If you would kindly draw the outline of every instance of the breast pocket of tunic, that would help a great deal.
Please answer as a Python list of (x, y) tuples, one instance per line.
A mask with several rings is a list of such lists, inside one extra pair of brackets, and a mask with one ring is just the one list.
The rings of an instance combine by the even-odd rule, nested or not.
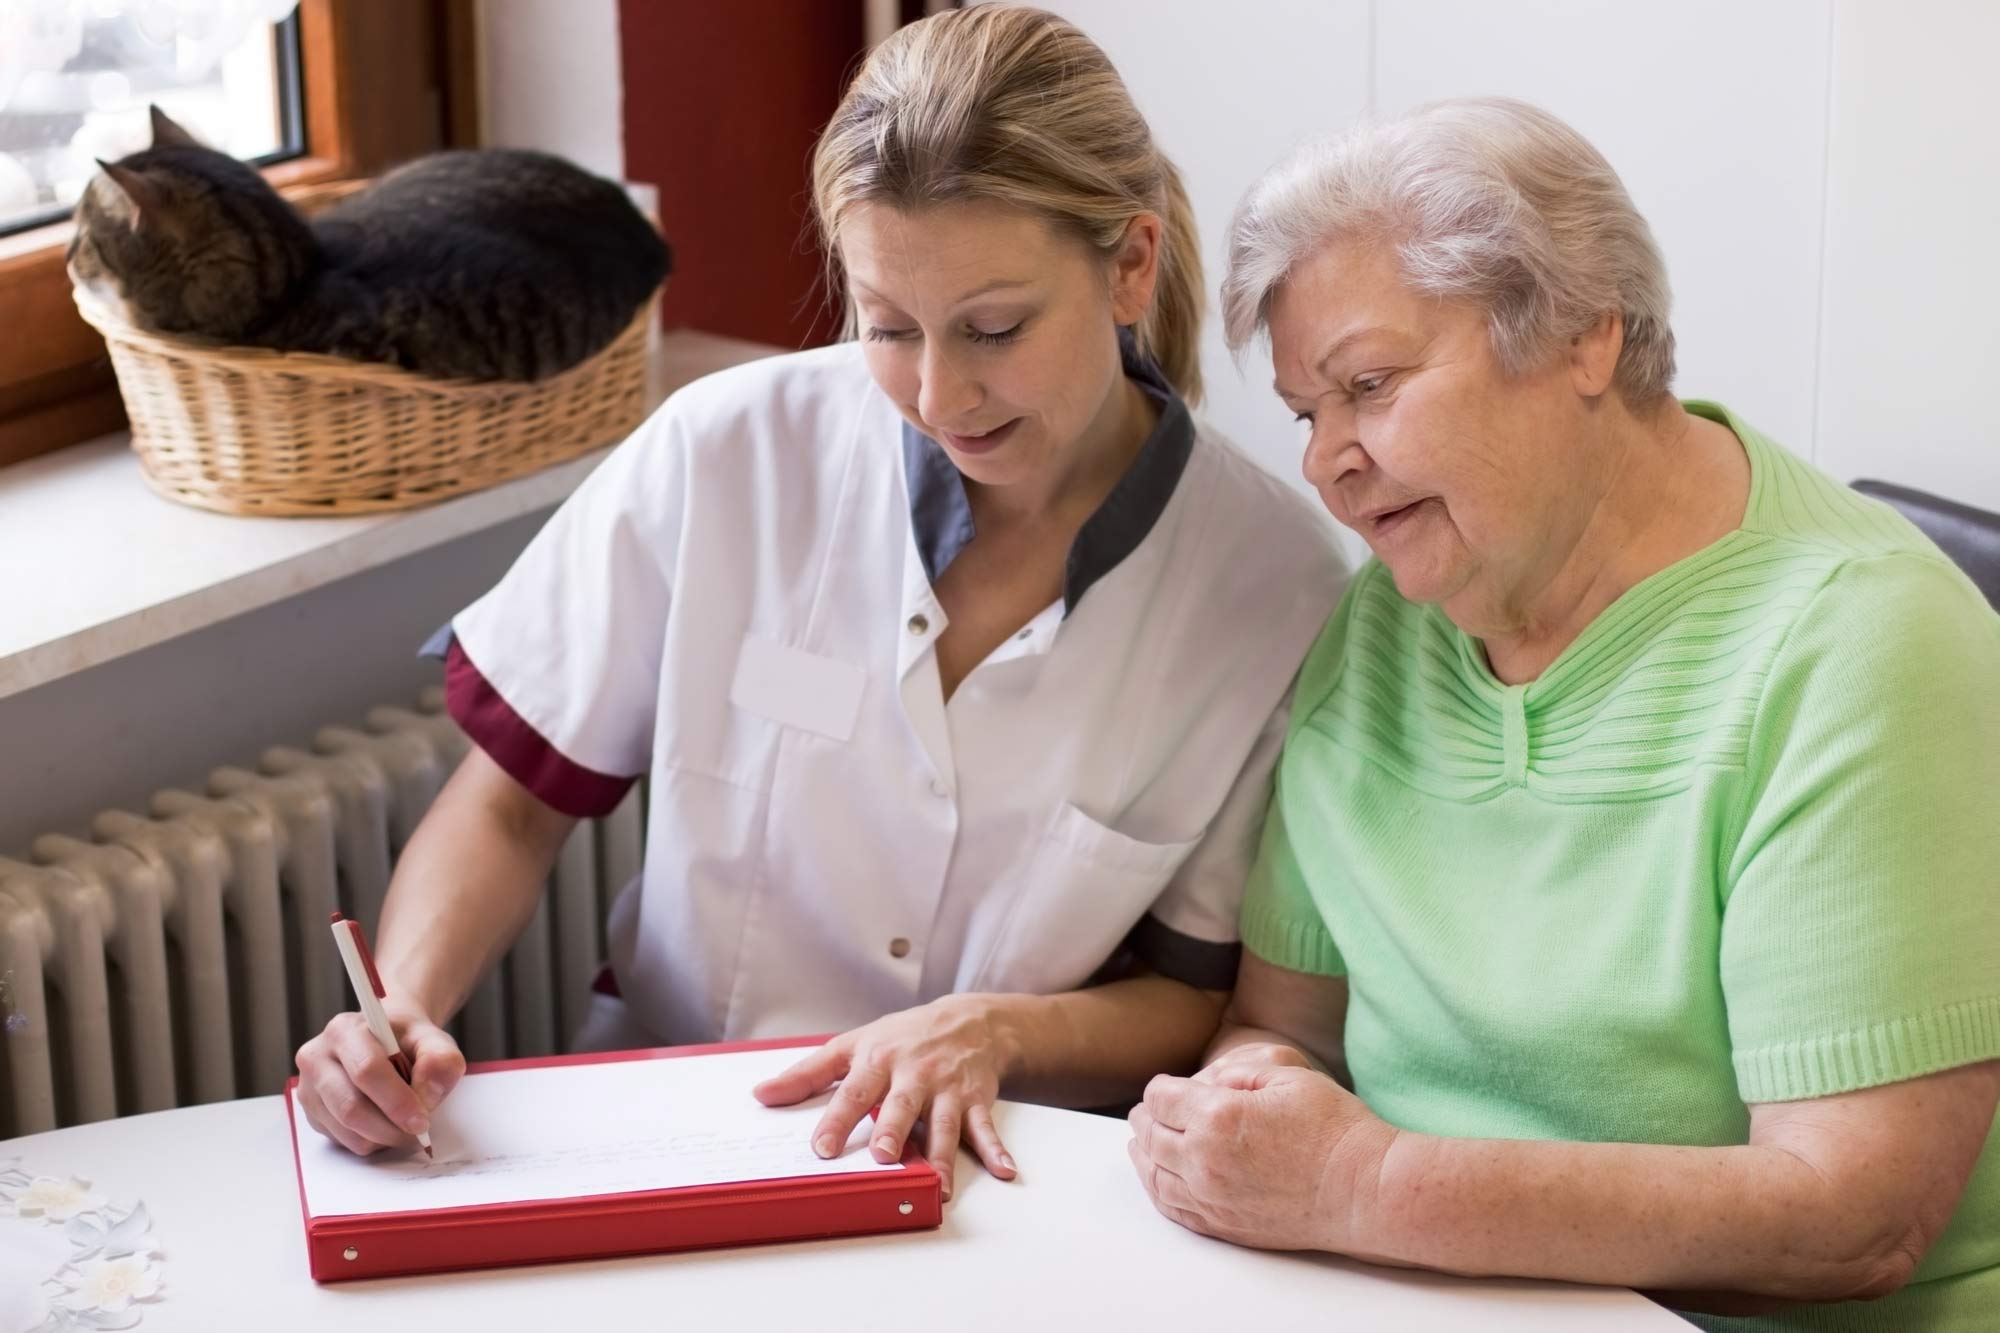
[(866, 671), (856, 665), (797, 649), (751, 634), (742, 641), (729, 695), (731, 705), (761, 717), (843, 743), (853, 736), (866, 680)]
[(1076, 989), (1102, 966), (1160, 894), (1200, 840), (1160, 843), (1143, 842), (1101, 823), (1067, 801), (1059, 807), (1014, 890), (985, 962), (969, 988), (1047, 994)]
[[(797, 831), (778, 809), (779, 774), (788, 752), (803, 746), (846, 748), (858, 727), (867, 674), (863, 667), (789, 646), (773, 638), (750, 634), (679, 663), (678, 689), (662, 719), (668, 734), (654, 772), (653, 823), (648, 832), (650, 876), (635, 930), (634, 967), (654, 969), (660, 978), (649, 1017), (662, 1031), (727, 1032), (740, 997), (745, 964), (769, 952), (760, 919), (784, 923), (783, 907), (769, 902), (775, 881), (786, 877)], [(643, 996), (645, 979), (633, 978), (632, 994)]]

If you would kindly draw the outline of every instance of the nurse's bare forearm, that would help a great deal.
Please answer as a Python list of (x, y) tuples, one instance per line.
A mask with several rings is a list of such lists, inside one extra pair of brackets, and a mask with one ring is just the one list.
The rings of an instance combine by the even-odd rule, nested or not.
[(1289, 1047), (1301, 1053), (1317, 1071), (1330, 1074), (1345, 1085), (1350, 1085), (1344, 1065), (1337, 1062), (1330, 1064), (1324, 1055), (1311, 1049), (1298, 1038), (1278, 1030), (1238, 1024), (1226, 1018), (1208, 1047), (1202, 1061), (1203, 1065), (1215, 1065), (1231, 1052), (1246, 1047), (1269, 1045)]
[(1348, 1086), (1343, 1036), (1349, 999), (1346, 977), (1299, 972), (1279, 967), (1246, 948), (1239, 967), (1236, 985), (1221, 1026), (1205, 1055), (1205, 1063), (1213, 1064), (1238, 1047), (1266, 1043), (1293, 1047)]
[(1054, 996), (994, 995), (987, 997), (993, 1008), (993, 1021), (1008, 1054), (1002, 1095), (1055, 1105), (1106, 1106), (1136, 1100), (1150, 1078), (1159, 1073), (1188, 1074), (1198, 1067), (1204, 1049), (1217, 1028), (1226, 998), (1225, 992), (1208, 992), (1154, 973)]
[(555, 859), (575, 820), (543, 805), (476, 748), (452, 776), (412, 836), (397, 865), (383, 910), (376, 953), (386, 988), (394, 996), (416, 1002), (433, 1021), (443, 1024), (455, 1013), (532, 917)]

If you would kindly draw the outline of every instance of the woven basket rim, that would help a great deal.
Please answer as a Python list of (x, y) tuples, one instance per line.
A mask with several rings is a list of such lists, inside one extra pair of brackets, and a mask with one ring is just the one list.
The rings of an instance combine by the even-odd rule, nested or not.
[[(449, 379), (422, 374), (399, 367), (319, 353), (283, 352), (269, 348), (229, 344), (141, 330), (83, 288), (72, 285), (72, 296), (82, 318), (106, 338), (160, 356), (182, 360), (193, 359), (211, 366), (230, 366), (246, 372), (302, 375), (320, 381), (426, 390), (445, 389), (468, 395), (505, 395), (527, 388), (548, 389), (595, 372), (598, 352), (557, 374), (537, 381)], [(658, 300), (657, 289), (637, 310), (632, 319), (601, 350), (607, 350), (655, 316)]]

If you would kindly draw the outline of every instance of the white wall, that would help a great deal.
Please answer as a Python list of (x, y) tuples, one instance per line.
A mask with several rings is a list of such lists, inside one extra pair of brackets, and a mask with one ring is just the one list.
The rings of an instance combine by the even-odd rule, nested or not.
[[(1986, 0), (1343, 0), (1039, 0), (1095, 36), (1120, 69), (1163, 146), (1186, 174), (1204, 238), (1211, 299), (1221, 275), (1222, 231), (1243, 188), (1294, 143), (1447, 95), (1506, 94), (1537, 102), (1567, 119), (1605, 151), (1654, 227), (1670, 265), (1683, 396), (1718, 398), (1845, 481), (1865, 474), (1904, 482), (2000, 511), (2000, 402), (1990, 390), (2000, 358), (2000, 87), (1988, 66), (2000, 46), (2000, 6)], [(1301, 432), (1269, 395), (1269, 359), (1252, 353), (1239, 375), (1210, 326), (1204, 368), (1212, 387), (1208, 415), (1276, 472), (1295, 478)]]
[(1988, 0), (1840, 0), (1835, 15), (1816, 457), (1838, 476), (1879, 475), (2000, 509), (2000, 250), (2000, 82), (1992, 66), (2000, 50), (2000, 5)]
[(598, 174), (617, 179), (623, 175), (622, 86), (617, 0), (479, 0), (477, 11), (482, 142), (489, 146), (531, 148), (557, 153)]

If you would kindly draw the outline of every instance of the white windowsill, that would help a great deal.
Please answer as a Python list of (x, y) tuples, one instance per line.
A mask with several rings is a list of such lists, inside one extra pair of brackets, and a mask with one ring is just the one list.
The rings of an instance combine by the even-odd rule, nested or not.
[[(0, 697), (4, 697), (557, 503), (569, 494), (609, 451), (601, 450), (532, 475), (421, 509), (349, 518), (247, 518), (210, 513), (163, 499), (146, 487), (123, 433), (0, 469)], [(675, 330), (659, 337), (652, 360), (654, 401), (701, 375), (783, 349), (689, 330)]]

